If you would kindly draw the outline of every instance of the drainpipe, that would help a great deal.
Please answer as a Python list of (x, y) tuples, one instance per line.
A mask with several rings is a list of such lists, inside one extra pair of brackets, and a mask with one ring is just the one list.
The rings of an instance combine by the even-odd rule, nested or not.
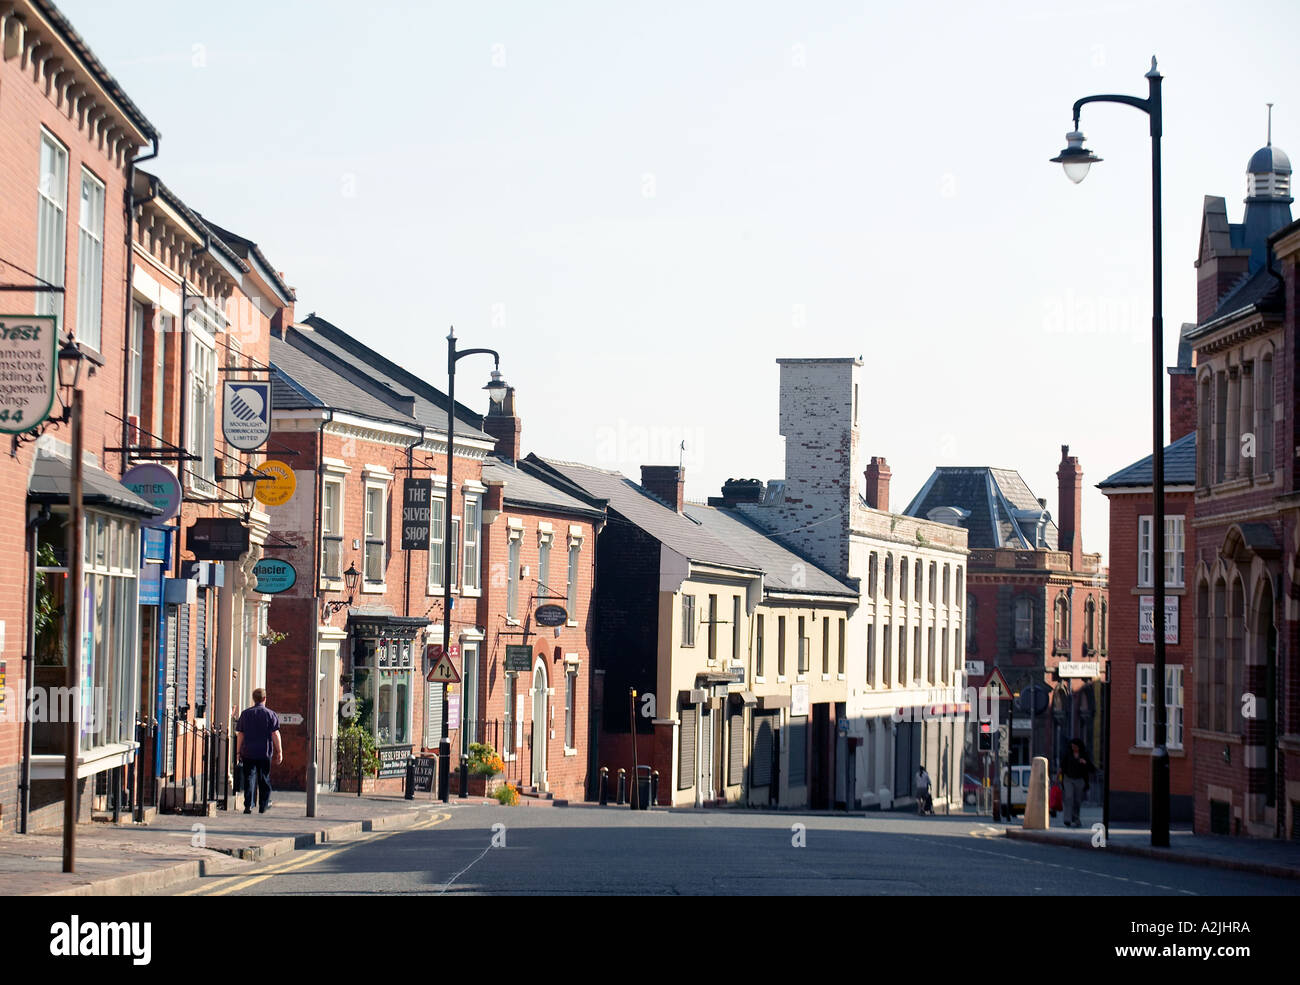
[[(159, 153), (159, 138), (155, 135), (152, 140), (152, 150), (147, 154), (132, 159), (128, 162), (125, 195), (125, 235), (126, 257), (125, 306), (125, 332), (123, 342), (123, 363), (124, 385), (122, 391), (122, 472), (126, 471), (129, 453), (125, 450), (130, 446), (128, 418), (131, 379), (130, 341), (132, 332), (133, 251), (134, 210), (136, 203), (134, 192), (134, 177), (136, 164), (157, 158)], [(143, 360), (143, 335), (141, 340)]]
[[(320, 593), (322, 500), (324, 467), (323, 460), (323, 434), (325, 426), (333, 420), (333, 409), (327, 409), (327, 417), (319, 425), (316, 455), (315, 514), (312, 528), (314, 533), (312, 583), (311, 632), (312, 642), (310, 650), (311, 658), (308, 667), (308, 707), (304, 717), (309, 724), (308, 733), (307, 765), (305, 781), (306, 793), (306, 817), (315, 817), (317, 812), (318, 792), (318, 743), (319, 725), (318, 716), (319, 694), (319, 632), (321, 617)], [(358, 790), (361, 786), (361, 779), (358, 773)], [(340, 560), (342, 552), (340, 543)]]

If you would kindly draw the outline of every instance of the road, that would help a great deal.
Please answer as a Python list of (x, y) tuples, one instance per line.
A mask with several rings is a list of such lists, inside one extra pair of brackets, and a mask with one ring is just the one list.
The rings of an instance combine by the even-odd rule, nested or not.
[(202, 878), (168, 889), (168, 895), (646, 894), (651, 895), (761, 895), (765, 894), (1098, 896), (1115, 895), (1295, 895), (1295, 881), (1074, 848), (1009, 841), (975, 816), (925, 817), (902, 814), (843, 816), (775, 814), (740, 811), (644, 811), (588, 806), (554, 808), (436, 805), (423, 814), (415, 827), (328, 843), (249, 867), (237, 874)]

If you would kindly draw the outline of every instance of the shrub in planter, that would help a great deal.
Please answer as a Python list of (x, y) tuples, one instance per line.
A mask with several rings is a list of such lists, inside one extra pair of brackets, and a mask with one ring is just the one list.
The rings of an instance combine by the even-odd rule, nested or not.
[(500, 755), (496, 753), (491, 745), (486, 743), (472, 743), (469, 748), (469, 757), (468, 764), (469, 772), (474, 776), (488, 778), (504, 772), (505, 764)]
[(516, 806), (519, 802), (519, 794), (517, 788), (511, 783), (506, 783), (495, 791), (493, 795), (502, 806)]

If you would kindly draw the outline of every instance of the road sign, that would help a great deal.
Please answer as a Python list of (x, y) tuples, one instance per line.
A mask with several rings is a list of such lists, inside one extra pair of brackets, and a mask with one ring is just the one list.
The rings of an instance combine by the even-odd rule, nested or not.
[(433, 683), (450, 684), (459, 683), (460, 676), (448, 655), (444, 653), (437, 660), (430, 669), (426, 676), (426, 680)]
[(282, 725), (300, 725), (303, 721), (303, 715), (298, 713), (279, 713), (278, 718)]
[(1095, 661), (1090, 662), (1082, 661), (1063, 661), (1058, 664), (1057, 673), (1059, 678), (1095, 678), (1099, 676), (1099, 663)]

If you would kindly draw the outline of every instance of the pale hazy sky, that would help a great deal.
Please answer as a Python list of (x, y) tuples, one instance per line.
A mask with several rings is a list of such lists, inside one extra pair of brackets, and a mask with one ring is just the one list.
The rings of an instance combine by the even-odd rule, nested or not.
[[(710, 3), (704, 4), (223, 2), (61, 0), (60, 7), (163, 135), (156, 171), (191, 207), (258, 243), (298, 292), (300, 317), (314, 311), (444, 387), (447, 325), (468, 345), (499, 348), (504, 378), (518, 389), (525, 449), (638, 474), (641, 462), (673, 463), (685, 438), (688, 498), (705, 499), (729, 476), (780, 477), (783, 448), (777, 429), (777, 357), (865, 355), (863, 452), (889, 458), (894, 509), (902, 509), (937, 464), (1015, 467), (1055, 513), (1059, 445), (1069, 444), (1085, 469), (1084, 549), (1108, 552), (1106, 501), (1093, 484), (1150, 451), (1150, 197), (1147, 117), (1125, 106), (1085, 106), (1082, 127), (1103, 162), (1077, 187), (1049, 160), (1063, 145), (1074, 98), (1105, 91), (1143, 96), (1152, 53), (1166, 78), (1164, 159), (1166, 363), (1173, 362), (1179, 323), (1195, 319), (1195, 257), (1203, 195), (1226, 196), (1231, 221), (1240, 221), (1247, 159), (1265, 140), (1265, 102), (1274, 102), (1275, 144), (1300, 156), (1300, 61), (1293, 56), (1300, 9), (1293, 3)], [(489, 361), (461, 361), (460, 393), (486, 382)]]

